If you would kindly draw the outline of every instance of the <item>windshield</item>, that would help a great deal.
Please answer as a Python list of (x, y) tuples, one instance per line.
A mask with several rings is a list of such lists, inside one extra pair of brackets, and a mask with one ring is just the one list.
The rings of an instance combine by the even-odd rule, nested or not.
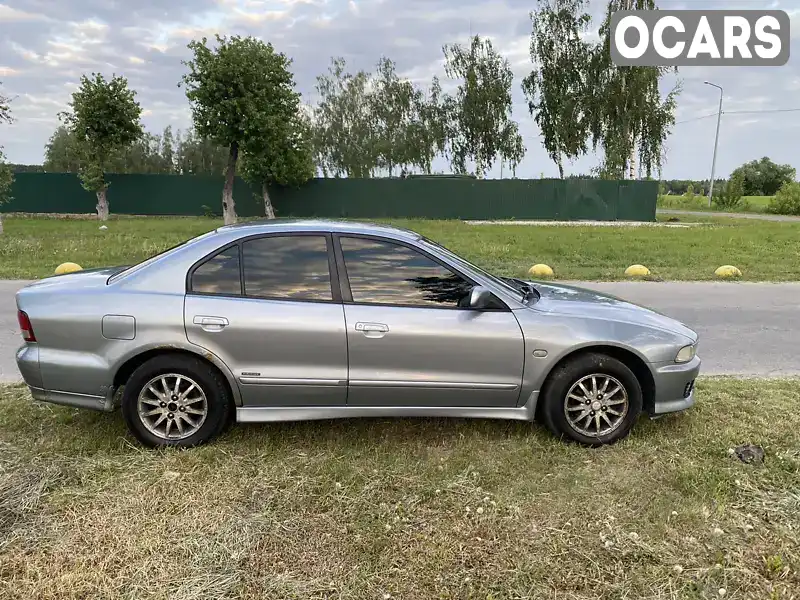
[(421, 240), (424, 244), (435, 248), (440, 254), (444, 254), (454, 261), (475, 271), (476, 271), (502, 288), (508, 293), (514, 296), (524, 299), (526, 295), (524, 290), (516, 286), (511, 284), (509, 280), (493, 275), (454, 253), (440, 244), (426, 238), (422, 237)]

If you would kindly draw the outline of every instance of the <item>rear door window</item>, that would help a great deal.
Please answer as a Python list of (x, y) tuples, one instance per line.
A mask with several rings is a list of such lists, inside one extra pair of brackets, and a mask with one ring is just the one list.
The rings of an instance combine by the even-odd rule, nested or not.
[(333, 301), (327, 237), (323, 235), (284, 235), (282, 236), (271, 236), (245, 241), (242, 245), (243, 249), (244, 279), (244, 292), (246, 296), (258, 298), (303, 301)]

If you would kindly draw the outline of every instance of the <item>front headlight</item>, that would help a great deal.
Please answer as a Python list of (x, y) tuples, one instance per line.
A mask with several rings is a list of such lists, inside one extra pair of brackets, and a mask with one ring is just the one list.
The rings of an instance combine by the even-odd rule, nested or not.
[(696, 351), (696, 345), (689, 345), (680, 349), (675, 359), (675, 363), (685, 363), (691, 361), (695, 357)]

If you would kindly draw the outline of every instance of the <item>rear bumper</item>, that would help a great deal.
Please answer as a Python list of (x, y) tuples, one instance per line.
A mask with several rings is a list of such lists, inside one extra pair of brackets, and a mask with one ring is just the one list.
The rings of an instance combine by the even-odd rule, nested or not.
[(701, 361), (696, 355), (690, 362), (684, 364), (664, 363), (653, 365), (653, 372), (655, 387), (655, 398), (650, 414), (655, 416), (682, 411), (692, 407), (695, 403), (695, 381), (699, 374)]
[(34, 344), (26, 344), (17, 351), (16, 360), (18, 368), (25, 382), (28, 386), (34, 400), (56, 404), (102, 411), (110, 411), (114, 409), (111, 397), (80, 394), (56, 390), (48, 390), (44, 388), (39, 361), (39, 347)]

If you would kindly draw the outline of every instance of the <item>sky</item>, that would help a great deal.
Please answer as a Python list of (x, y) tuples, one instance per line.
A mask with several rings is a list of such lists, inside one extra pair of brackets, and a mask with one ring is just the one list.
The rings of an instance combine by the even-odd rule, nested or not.
[[(466, 43), (471, 33), (491, 38), (496, 48), (508, 59), (515, 74), (513, 117), (519, 124), (527, 152), (515, 175), (519, 177), (555, 177), (559, 172), (542, 147), (539, 129), (530, 116), (520, 86), (532, 67), (529, 54), (530, 11), (536, 2), (529, 0), (0, 0), (0, 93), (11, 98), (15, 124), (0, 128), (0, 141), (10, 163), (41, 164), (45, 146), (83, 73), (99, 72), (126, 76), (142, 107), (145, 129), (158, 134), (167, 124), (178, 130), (190, 126), (191, 112), (183, 90), (178, 87), (189, 54), (188, 41), (216, 35), (253, 35), (271, 43), (292, 58), (295, 80), (305, 102), (315, 103), (315, 77), (327, 71), (332, 56), (344, 56), (351, 71), (372, 70), (382, 54), (396, 61), (399, 73), (425, 88), (436, 74), (448, 88), (441, 47), (448, 43)], [(800, 0), (661, 0), (656, 2), (661, 9), (779, 8), (788, 12), (792, 20), (790, 59), (783, 67), (684, 67), (661, 83), (665, 91), (681, 80), (675, 127), (667, 142), (667, 157), (662, 176), (668, 179), (702, 179), (710, 175), (720, 91), (702, 83), (705, 79), (724, 87), (723, 112), (800, 109)], [(721, 121), (716, 176), (725, 177), (739, 164), (765, 156), (800, 168), (800, 111), (724, 114)], [(599, 161), (594, 154), (565, 165), (566, 173), (586, 173)], [(599, 25), (605, 3), (589, 0), (595, 30)], [(509, 175), (497, 164), (489, 176)], [(433, 165), (446, 171), (446, 163)]]

